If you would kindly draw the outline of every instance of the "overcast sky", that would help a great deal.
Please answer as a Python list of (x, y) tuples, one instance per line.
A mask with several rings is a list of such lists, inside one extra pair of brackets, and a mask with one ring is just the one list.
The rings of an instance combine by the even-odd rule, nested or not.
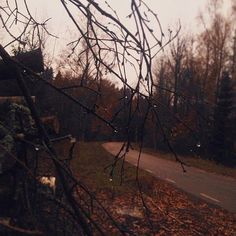
[[(193, 26), (196, 18), (200, 10), (204, 10), (208, 1), (209, 0), (144, 0), (151, 8), (155, 12), (157, 13), (163, 26), (167, 27), (176, 23), (180, 19), (183, 25), (189, 26)], [(29, 3), (32, 10), (38, 17), (50, 17), (57, 22), (57, 27), (60, 27), (68, 23), (68, 18), (67, 18), (63, 8), (59, 2), (59, 0), (37, 0), (39, 1), (31, 0), (26, 1)], [(126, 16), (129, 14), (130, 4), (130, 0), (107, 0), (108, 3), (118, 12), (120, 16)], [(230, 5), (231, 0), (223, 0), (223, 4), (226, 6)], [(96, 1), (100, 3), (104, 1)]]
[[(204, 10), (205, 5), (206, 7), (207, 0), (146, 0), (144, 1), (150, 6), (153, 11), (157, 13), (162, 24), (164, 29), (166, 29), (170, 26), (174, 26), (179, 19), (182, 24), (188, 28), (194, 29), (196, 25), (196, 17), (200, 10)], [(29, 3), (31, 11), (40, 19), (47, 18), (52, 18), (50, 26), (57, 33), (62, 33), (62, 29), (69, 25), (70, 20), (67, 16), (64, 9), (59, 2), (59, 0), (41, 0), (39, 1), (31, 0), (26, 1)], [(126, 0), (108, 0), (109, 4), (116, 10), (121, 18), (125, 18), (130, 12), (130, 1)], [(231, 0), (224, 0), (226, 5)]]
[[(169, 27), (175, 27), (179, 19), (185, 30), (197, 31), (197, 23), (196, 18), (200, 11), (204, 11), (206, 5), (209, 0), (145, 0), (152, 10), (157, 13), (165, 32)], [(30, 9), (33, 14), (37, 19), (41, 20), (47, 18), (52, 18), (48, 25), (50, 30), (55, 34), (61, 37), (66, 37), (65, 33), (68, 28), (71, 28), (70, 20), (66, 14), (64, 9), (61, 4), (59, 0), (27, 0)], [(130, 1), (126, 0), (106, 0), (118, 13), (120, 17), (124, 19), (129, 14), (130, 10)], [(226, 7), (230, 4), (231, 0), (223, 0), (223, 2)], [(1, 6), (6, 0), (0, 0)], [(23, 4), (23, 0), (19, 0), (19, 5)], [(102, 1), (96, 1), (101, 3)]]
[[(196, 33), (199, 29), (197, 26), (197, 22), (196, 18), (199, 14), (200, 11), (204, 11), (206, 7), (208, 0), (144, 0), (150, 7), (153, 11), (157, 13), (160, 21), (162, 25), (164, 32), (167, 32), (168, 28), (175, 29), (177, 24), (180, 20), (183, 30)], [(62, 45), (69, 41), (71, 36), (69, 35), (73, 34), (73, 27), (70, 20), (61, 4), (59, 0), (27, 0), (30, 10), (33, 16), (40, 21), (47, 18), (52, 18), (48, 23), (48, 27), (49, 31), (58, 36), (60, 40), (51, 39), (49, 42), (50, 50), (52, 50), (52, 48), (56, 48), (56, 52), (60, 51)], [(126, 17), (130, 12), (130, 0), (106, 0), (117, 12), (123, 22), (129, 24)], [(230, 4), (231, 0), (222, 0), (226, 9)], [(24, 0), (18, 0), (20, 9), (23, 5)], [(5, 38), (3, 44), (10, 39), (6, 35), (2, 35), (6, 37), (1, 37), (0, 38)], [(1, 6), (6, 0), (0, 0)], [(96, 1), (100, 4), (104, 1)], [(8, 1), (13, 3), (15, 1)]]

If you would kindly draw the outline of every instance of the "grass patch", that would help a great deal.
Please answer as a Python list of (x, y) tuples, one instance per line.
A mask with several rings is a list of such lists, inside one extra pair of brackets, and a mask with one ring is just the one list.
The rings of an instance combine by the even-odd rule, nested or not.
[[(82, 143), (77, 144), (76, 157), (72, 160), (71, 165), (73, 171), (78, 174), (78, 177), (83, 181), (87, 183), (92, 189), (96, 189), (96, 191), (103, 190), (108, 190), (116, 193), (117, 194), (122, 194), (128, 191), (137, 189), (136, 177), (136, 173), (137, 169), (126, 162), (118, 161), (115, 168), (112, 176), (110, 175), (112, 167), (105, 168), (113, 163), (115, 157), (110, 154), (102, 147), (100, 142), (92, 142), (86, 143), (80, 142)], [(152, 176), (148, 175), (148, 173), (142, 170), (138, 170), (140, 182), (145, 179), (145, 183), (152, 180)], [(122, 164), (124, 169), (122, 170)]]
[[(212, 160), (208, 160), (195, 156), (190, 156), (178, 155), (180, 159), (190, 166), (194, 167), (210, 172), (217, 174), (228, 176), (235, 178), (236, 178), (236, 168), (234, 167), (231, 168), (217, 163)], [(171, 153), (164, 152), (160, 151), (156, 151), (150, 148), (143, 148), (143, 150), (142, 151), (149, 154), (157, 157), (160, 158), (172, 161), (175, 161), (175, 158), (173, 154)], [(139, 150), (138, 147), (138, 145), (134, 145), (135, 150)]]

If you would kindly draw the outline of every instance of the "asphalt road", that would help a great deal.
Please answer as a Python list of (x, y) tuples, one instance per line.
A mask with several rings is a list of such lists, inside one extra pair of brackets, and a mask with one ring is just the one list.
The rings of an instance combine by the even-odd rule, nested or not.
[[(183, 172), (181, 167), (178, 163), (171, 161), (165, 160), (142, 152), (139, 167), (145, 170), (154, 176), (169, 182), (181, 189), (198, 197), (208, 202), (219, 206), (231, 212), (236, 213), (236, 179), (219, 175), (211, 173), (192, 167), (186, 167), (187, 172)], [(113, 142), (103, 144), (103, 147), (109, 152), (114, 155), (118, 153), (121, 147), (121, 143)], [(126, 161), (136, 166), (137, 166), (137, 162), (139, 153), (134, 150), (130, 150), (127, 154)]]

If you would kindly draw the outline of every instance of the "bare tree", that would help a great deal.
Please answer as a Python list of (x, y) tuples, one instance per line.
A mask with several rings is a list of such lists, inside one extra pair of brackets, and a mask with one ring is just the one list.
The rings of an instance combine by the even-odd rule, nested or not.
[[(221, 76), (222, 76), (222, 72), (228, 59), (228, 42), (231, 35), (231, 25), (230, 20), (225, 17), (220, 11), (222, 2), (217, 0), (210, 1), (208, 5), (208, 14), (210, 18), (210, 24), (208, 27), (203, 15), (200, 16), (200, 19), (204, 27), (204, 31), (200, 37), (202, 38), (203, 42), (199, 45), (200, 51), (205, 52), (206, 65), (204, 78), (203, 85), (206, 86), (206, 85), (211, 86), (211, 90), (216, 91), (215, 94), (211, 94), (210, 100), (214, 103), (216, 102), (216, 98), (218, 94), (219, 85)], [(209, 65), (211, 69), (212, 68), (209, 72)]]
[[(108, 3), (100, 4), (92, 0), (78, 1), (80, 0), (58, 1), (63, 7), (77, 30), (77, 37), (70, 43), (72, 47), (71, 55), (73, 59), (77, 58), (81, 74), (80, 85), (87, 89), (92, 89), (86, 87), (83, 78), (92, 77), (92, 80), (98, 84), (96, 93), (100, 93), (100, 82), (104, 77), (104, 73), (120, 81), (123, 87), (123, 95), (120, 99), (124, 103), (114, 116), (109, 119), (96, 111), (96, 99), (93, 107), (87, 106), (83, 101), (79, 101), (64, 88), (60, 88), (41, 77), (26, 66), (12, 59), (6, 51), (12, 45), (17, 42), (24, 47), (28, 44), (42, 46), (42, 35), (54, 36), (46, 29), (48, 20), (39, 22), (33, 17), (26, 0), (24, 0), (24, 9), (20, 10), (18, 6), (19, 1), (12, 2), (7, 1), (0, 8), (0, 19), (4, 29), (12, 40), (0, 47), (0, 55), (6, 65), (13, 71), (17, 82), (24, 96), (37, 128), (37, 138), (31, 143), (37, 157), (38, 146), (42, 147), (48, 153), (56, 171), (62, 189), (61, 198), (49, 199), (59, 207), (59, 211), (69, 217), (70, 233), (74, 230), (77, 234), (92, 235), (95, 231), (103, 235), (105, 234), (103, 227), (90, 216), (91, 208), (86, 206), (88, 201), (95, 201), (98, 206), (122, 235), (129, 233), (117, 224), (106, 210), (87, 188), (73, 176), (69, 168), (60, 160), (49, 136), (41, 122), (37, 109), (31, 98), (29, 89), (25, 83), (25, 75), (32, 77), (40, 81), (72, 102), (80, 107), (82, 111), (92, 114), (96, 118), (103, 122), (116, 133), (124, 132), (125, 142), (123, 146), (128, 151), (130, 147), (132, 127), (140, 113), (140, 105), (138, 101), (142, 98), (147, 103), (140, 125), (143, 131), (148, 118), (152, 114), (156, 123), (161, 125), (153, 97), (154, 89), (154, 82), (152, 70), (154, 56), (175, 38), (178, 32), (174, 35), (170, 32), (165, 36), (157, 15), (141, 0), (131, 0), (128, 18), (132, 23), (135, 30), (131, 30), (122, 22), (114, 9)], [(117, 127), (114, 122), (118, 114), (127, 111), (127, 119), (125, 119), (124, 127)], [(115, 158), (111, 168), (115, 168), (117, 161), (124, 161), (125, 155), (120, 152)], [(75, 197), (79, 190), (86, 196), (79, 202)], [(27, 206), (33, 217), (37, 220), (38, 215), (33, 213), (33, 205), (29, 204)], [(17, 36), (12, 29), (13, 23), (21, 29)], [(131, 83), (129, 72), (132, 68), (136, 77)], [(20, 162), (21, 166), (31, 173), (31, 169), (24, 163)], [(154, 20), (156, 28), (152, 29), (150, 20)], [(25, 197), (31, 202), (30, 195), (25, 191)], [(32, 181), (37, 177), (32, 173)], [(70, 151), (68, 159), (72, 157)], [(80, 18), (84, 20), (82, 25)], [(30, 182), (23, 180), (25, 184)], [(74, 53), (80, 51), (78, 55)], [(57, 219), (61, 220), (59, 215)]]

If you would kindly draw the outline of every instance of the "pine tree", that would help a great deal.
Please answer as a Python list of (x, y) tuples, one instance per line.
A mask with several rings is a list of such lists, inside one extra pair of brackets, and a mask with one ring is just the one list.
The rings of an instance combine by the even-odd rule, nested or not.
[(231, 79), (226, 71), (223, 75), (221, 82), (214, 114), (213, 128), (212, 137), (210, 148), (214, 158), (216, 162), (227, 164), (231, 164), (235, 161), (233, 155), (233, 150), (234, 142), (232, 136), (232, 131), (235, 124), (232, 122), (233, 112), (233, 105), (234, 93), (232, 84)]

